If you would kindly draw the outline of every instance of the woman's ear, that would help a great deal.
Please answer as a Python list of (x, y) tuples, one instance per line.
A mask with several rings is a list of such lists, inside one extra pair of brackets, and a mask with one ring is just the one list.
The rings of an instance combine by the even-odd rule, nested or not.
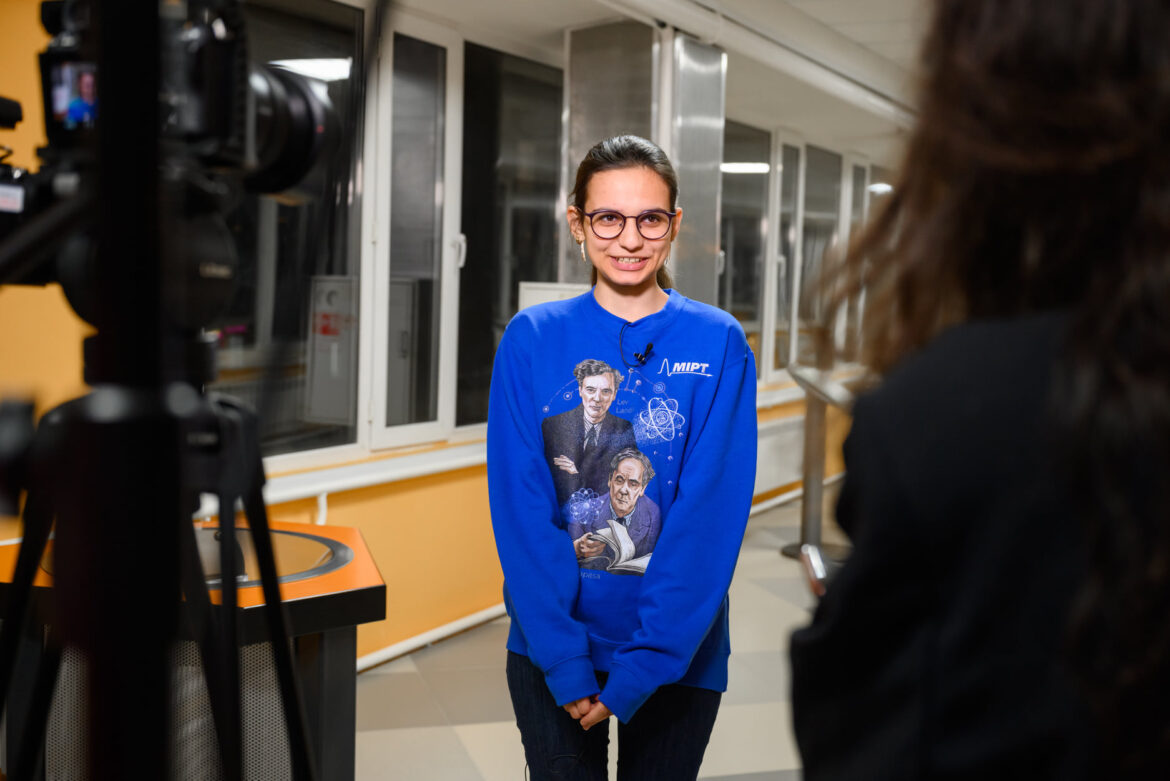
[(575, 241), (579, 244), (584, 241), (584, 229), (580, 212), (576, 206), (569, 205), (566, 212), (568, 224)]
[(677, 207), (676, 210), (676, 214), (673, 220), (671, 234), (671, 242), (676, 239), (680, 229), (682, 219), (683, 211), (681, 207)]

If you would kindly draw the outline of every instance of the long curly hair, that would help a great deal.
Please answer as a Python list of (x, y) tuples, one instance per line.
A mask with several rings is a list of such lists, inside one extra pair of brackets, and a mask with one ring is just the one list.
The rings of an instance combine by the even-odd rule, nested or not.
[(1070, 657), (1099, 710), (1123, 778), (1170, 758), (1170, 447), (1170, 2), (1161, 0), (934, 0), (932, 25), (922, 51), (919, 110), (891, 196), (827, 280), (828, 319), (865, 289), (862, 359), (880, 373), (921, 347), (949, 324), (1056, 308), (1070, 311), (1071, 324), (1052, 397), (1052, 411), (1063, 440), (1074, 504), (1083, 510), (1093, 567), (1070, 618)]

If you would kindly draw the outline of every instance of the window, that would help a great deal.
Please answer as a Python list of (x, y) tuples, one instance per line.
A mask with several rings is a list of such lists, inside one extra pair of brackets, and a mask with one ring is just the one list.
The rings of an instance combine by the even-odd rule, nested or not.
[(795, 261), (799, 239), (797, 215), (798, 211), (798, 196), (801, 173), (801, 148), (783, 143), (780, 155), (780, 184), (779, 259), (777, 265), (775, 345), (774, 350), (774, 368), (779, 369), (789, 365), (792, 336), (792, 322), (796, 280)]
[[(842, 322), (843, 332), (837, 342), (840, 359), (851, 363), (859, 359), (862, 297), (858, 294), (851, 297), (845, 308)], [(852, 164), (851, 169), (849, 222), (850, 240), (859, 234), (867, 219), (867, 206), (866, 191), (867, 169), (864, 165)]]
[[(763, 301), (769, 176), (770, 172), (771, 138), (770, 133), (727, 120), (724, 133), (724, 163), (722, 167), (721, 226), (720, 232), (724, 263), (718, 286), (718, 304), (737, 318), (743, 327), (752, 350), (759, 357), (763, 330)], [(761, 361), (757, 361), (757, 373), (762, 371)]]
[(825, 263), (825, 254), (838, 250), (840, 225), (843, 161), (841, 155), (808, 144), (806, 149), (801, 250), (801, 264), (799, 272), (798, 335), (796, 360), (799, 364), (814, 366), (832, 359), (831, 355), (817, 356), (818, 342), (828, 324), (824, 322), (825, 303), (821, 294), (821, 276)]
[(392, 6), (383, 40), (379, 76), (376, 189), (378, 203), (369, 216), (374, 246), (371, 254), (373, 282), (371, 287), (373, 364), (372, 368), (370, 445), (375, 449), (448, 438), (454, 423), (456, 333), (458, 309), (458, 269), (463, 243), (459, 234), (463, 79), (463, 39), (450, 29)]
[[(339, 143), (298, 188), (297, 195), (247, 196), (228, 220), (239, 255), (239, 284), (219, 330), (219, 377), (209, 388), (235, 396), (259, 407), (262, 451), (267, 456), (355, 442), (356, 438), (357, 376), (357, 336), (360, 224), (355, 181), (362, 143), (362, 95), (359, 78), (349, 78), (361, 71), (362, 11), (327, 0), (299, 0), (295, 3), (249, 3), (243, 6), (253, 61), (271, 63), (308, 75), (327, 93), (339, 121)], [(276, 379), (266, 383), (266, 372), (276, 343), (285, 343)]]
[(444, 178), (444, 136), (446, 89), (446, 53), (442, 47), (396, 32), (393, 41), (393, 80), (391, 118), (392, 153), (391, 175), (388, 379), (385, 396), (387, 425), (434, 421), (438, 419), (439, 340), (442, 309)]
[[(869, 168), (869, 185), (865, 188), (866, 210), (865, 221), (873, 219), (880, 211), (883, 205), (893, 191), (894, 177), (893, 172), (880, 166), (874, 165)], [(866, 290), (863, 288), (859, 297), (858, 334), (858, 347), (859, 355), (864, 346), (865, 334), (862, 324), (866, 300)]]
[(557, 270), (557, 229), (562, 216), (556, 211), (560, 149), (563, 76), (561, 70), (472, 44), (466, 44), (464, 64), (464, 131), (462, 157), (462, 231), (466, 238), (466, 260), (460, 272), (458, 371), (455, 425), (479, 424), (487, 421), (488, 395), (494, 353), (509, 320), (517, 312), (520, 281), (555, 281)]

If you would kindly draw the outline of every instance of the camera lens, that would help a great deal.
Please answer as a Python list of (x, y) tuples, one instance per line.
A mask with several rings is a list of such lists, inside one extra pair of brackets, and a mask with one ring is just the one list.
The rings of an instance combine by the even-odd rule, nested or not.
[(287, 70), (265, 66), (256, 66), (251, 69), (249, 84), (255, 104), (255, 146), (257, 166), (245, 179), (245, 187), (254, 192), (278, 192), (289, 189), (305, 178), (325, 149), (337, 139), (336, 122), (331, 105), (325, 92), (315, 90), (309, 79)]

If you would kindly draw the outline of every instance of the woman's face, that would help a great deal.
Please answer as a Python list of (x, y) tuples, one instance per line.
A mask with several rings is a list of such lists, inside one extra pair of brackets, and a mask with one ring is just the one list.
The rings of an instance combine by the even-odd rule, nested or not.
[[(611, 239), (600, 239), (590, 225), (590, 220), (571, 205), (568, 210), (569, 223), (574, 236), (579, 242), (583, 240), (587, 256), (598, 272), (598, 282), (623, 293), (636, 293), (657, 285), (656, 274), (669, 255), (671, 244), (678, 232), (681, 218), (681, 209), (665, 235), (658, 239), (646, 239), (639, 232), (636, 219), (628, 219), (618, 235)], [(666, 182), (651, 169), (639, 166), (605, 171), (594, 174), (588, 184), (585, 200), (585, 213), (592, 213), (603, 210), (634, 218), (650, 210), (671, 211), (670, 191)], [(596, 226), (604, 232), (606, 226), (599, 221)]]

